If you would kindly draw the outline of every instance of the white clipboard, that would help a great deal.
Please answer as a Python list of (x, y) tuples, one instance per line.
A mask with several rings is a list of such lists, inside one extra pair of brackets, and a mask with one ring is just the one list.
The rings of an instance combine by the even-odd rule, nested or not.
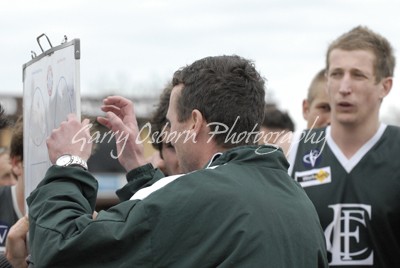
[[(48, 155), (46, 140), (53, 129), (58, 127), (62, 121), (66, 120), (68, 114), (73, 113), (77, 114), (79, 121), (81, 112), (80, 107), (80, 39), (75, 39), (69, 42), (66, 41), (59, 46), (53, 47), (45, 34), (41, 34), (37, 39), (42, 52), (41, 54), (32, 58), (32, 60), (23, 65), (23, 108), (24, 140), (24, 167), (25, 189), (25, 199), (33, 191), (44, 177), (47, 170), (51, 165)], [(51, 48), (43, 52), (39, 39), (44, 36), (47, 38)]]

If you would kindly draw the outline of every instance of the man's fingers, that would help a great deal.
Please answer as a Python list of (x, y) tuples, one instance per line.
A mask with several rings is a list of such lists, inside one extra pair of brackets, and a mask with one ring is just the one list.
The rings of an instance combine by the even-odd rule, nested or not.
[(105, 126), (114, 132), (120, 131), (119, 132), (126, 130), (127, 127), (123, 122), (118, 116), (111, 112), (107, 112), (106, 115), (106, 117), (98, 117), (98, 119), (99, 123)]
[(111, 128), (111, 124), (110, 126), (109, 121), (106, 117), (97, 117), (97, 121), (102, 125), (109, 129)]
[(102, 111), (108, 113), (106, 112), (111, 112), (119, 116), (122, 115), (121, 110), (121, 109), (115, 106), (109, 105), (105, 105), (101, 106), (101, 108)]
[(29, 222), (27, 217), (25, 216), (24, 216), (15, 223), (11, 228), (7, 238), (8, 238), (7, 241), (12, 241), (16, 238), (21, 238), (19, 237), (25, 238), (25, 236), (29, 229)]
[(77, 115), (73, 113), (71, 113), (67, 115), (67, 121), (76, 120), (77, 120)]
[(85, 118), (82, 122), (82, 126), (85, 127), (90, 124), (90, 120), (87, 118)]
[(104, 105), (114, 105), (118, 107), (123, 107), (127, 105), (131, 105), (133, 103), (130, 100), (120, 96), (107, 96), (103, 101)]
[(110, 111), (121, 117), (121, 116), (132, 115), (134, 111), (133, 106), (133, 102), (128, 99), (124, 98), (120, 96), (111, 96), (104, 99), (102, 109), (106, 109), (106, 112)]

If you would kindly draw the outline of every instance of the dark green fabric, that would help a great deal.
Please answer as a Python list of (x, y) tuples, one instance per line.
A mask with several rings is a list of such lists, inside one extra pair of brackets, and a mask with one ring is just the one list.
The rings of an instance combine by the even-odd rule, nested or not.
[(156, 181), (165, 176), (160, 170), (153, 168), (152, 164), (148, 164), (135, 169), (127, 173), (127, 179), (128, 183), (122, 188), (116, 191), (116, 193), (120, 200), (123, 201), (129, 200), (130, 198), (138, 189), (152, 185)]
[[(128, 200), (99, 213), (96, 220), (91, 219), (97, 188), (96, 180), (88, 172), (72, 168), (51, 167), (41, 183), (28, 199), (30, 222), (30, 244), (35, 267), (218, 267), (288, 267), (307, 268), (327, 266), (324, 236), (315, 209), (301, 187), (287, 175), (288, 164), (282, 152), (272, 147), (240, 147), (227, 151), (208, 167), (182, 176), (142, 200)], [(160, 173), (147, 166), (139, 172), (129, 172), (128, 180), (131, 184), (136, 180), (158, 181)], [(137, 189), (131, 187), (129, 191), (133, 194)], [(136, 173), (135, 179), (129, 176)]]
[(11, 186), (0, 186), (0, 253), (4, 253), (5, 248), (6, 238), (11, 227), (13, 225), (18, 221), (18, 216), (14, 209)]

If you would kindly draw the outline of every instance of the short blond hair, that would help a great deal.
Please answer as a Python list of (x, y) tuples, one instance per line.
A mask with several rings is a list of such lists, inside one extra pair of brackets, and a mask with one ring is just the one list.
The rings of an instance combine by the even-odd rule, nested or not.
[(307, 98), (307, 100), (310, 104), (314, 100), (316, 95), (317, 95), (318, 85), (319, 83), (323, 83), (327, 81), (325, 74), (325, 69), (322, 69), (316, 74), (312, 80), (308, 89)]
[(376, 83), (387, 77), (393, 77), (395, 66), (395, 58), (392, 46), (386, 38), (364, 26), (358, 26), (345, 33), (332, 42), (328, 48), (326, 55), (326, 69), (329, 70), (329, 56), (333, 49), (340, 49), (349, 51), (356, 50), (370, 50), (375, 56), (374, 69), (374, 73), (376, 77)]

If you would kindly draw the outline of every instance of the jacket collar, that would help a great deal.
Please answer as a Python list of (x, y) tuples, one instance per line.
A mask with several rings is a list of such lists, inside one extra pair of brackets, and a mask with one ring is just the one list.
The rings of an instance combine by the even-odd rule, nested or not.
[(220, 152), (213, 155), (209, 162), (205, 166), (205, 168), (212, 168), (215, 166), (222, 165), (232, 161), (251, 161), (252, 165), (256, 163), (262, 166), (268, 166), (274, 168), (281, 168), (287, 170), (289, 164), (286, 159), (282, 151), (279, 147), (269, 144), (264, 145), (240, 146), (228, 150), (224, 152)]

